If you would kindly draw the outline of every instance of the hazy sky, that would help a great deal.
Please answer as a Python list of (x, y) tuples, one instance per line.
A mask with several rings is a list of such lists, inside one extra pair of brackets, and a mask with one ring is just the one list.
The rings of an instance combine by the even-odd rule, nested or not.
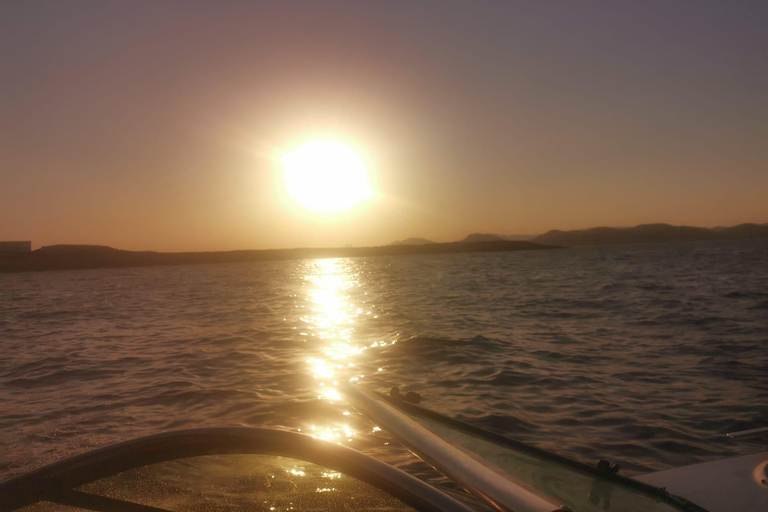
[[(35, 247), (59, 243), (104, 244), (126, 249), (195, 250), (384, 244), (413, 235), (448, 242), (477, 231), (510, 234), (653, 222), (709, 226), (768, 221), (768, 1), (662, 1), (332, 1), (27, 1), (0, 2), (0, 239), (32, 239)], [(277, 157), (286, 148), (314, 137), (332, 138), (353, 146), (365, 156), (376, 196), (344, 215), (313, 216), (287, 201)]]

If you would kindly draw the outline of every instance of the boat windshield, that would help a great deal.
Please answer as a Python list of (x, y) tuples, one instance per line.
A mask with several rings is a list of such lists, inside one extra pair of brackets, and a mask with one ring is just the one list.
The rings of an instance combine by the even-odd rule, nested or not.
[(500, 473), (508, 475), (518, 482), (556, 500), (576, 512), (657, 512), (704, 511), (700, 507), (675, 498), (660, 490), (614, 475), (602, 475), (598, 472), (542, 451), (492, 434), (440, 415), (408, 404), (399, 404), (399, 409), (434, 434)]
[[(69, 496), (70, 503), (75, 504), (79, 492), (86, 496), (94, 496), (175, 512), (221, 511), (236, 512), (291, 512), (308, 511), (413, 512), (414, 509), (381, 490), (359, 480), (321, 466), (292, 458), (268, 455), (209, 455), (172, 460), (140, 467), (85, 484), (75, 489), (76, 493)], [(42, 501), (21, 509), (25, 512), (74, 512), (82, 508)], [(145, 512), (150, 512), (152, 508), (133, 508)]]
[(233, 511), (282, 512), (303, 511), (472, 512), (467, 506), (441, 491), (400, 470), (350, 448), (296, 433), (277, 430), (242, 427), (210, 427), (161, 433), (119, 443), (61, 460), (25, 474), (0, 482), (0, 512), (24, 511), (28, 512), (71, 511), (81, 509), (103, 512), (174, 512)]

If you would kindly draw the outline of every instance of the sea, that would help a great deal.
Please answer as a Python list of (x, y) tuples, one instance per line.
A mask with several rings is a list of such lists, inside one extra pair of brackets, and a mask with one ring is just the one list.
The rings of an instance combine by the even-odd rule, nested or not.
[(351, 446), (415, 473), (428, 470), (385, 432), (378, 430), (340, 397), (337, 387), (348, 380), (386, 393), (392, 386), (421, 394), (424, 406), (480, 427), (591, 464), (602, 458), (621, 465), (623, 474), (631, 475), (766, 450), (765, 441), (731, 441), (725, 433), (768, 426), (768, 240), (574, 248), (537, 251), (306, 260), (8, 274), (0, 275), (0, 480), (63, 458), (122, 440), (173, 429), (228, 425), (272, 427), (302, 433)]

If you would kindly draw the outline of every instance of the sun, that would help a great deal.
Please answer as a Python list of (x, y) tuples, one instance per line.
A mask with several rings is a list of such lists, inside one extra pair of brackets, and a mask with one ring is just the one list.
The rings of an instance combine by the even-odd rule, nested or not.
[(281, 161), (288, 192), (295, 201), (304, 207), (315, 212), (337, 212), (346, 210), (372, 197), (373, 192), (369, 183), (364, 159), (352, 148), (344, 144), (330, 140), (316, 140), (296, 147), (283, 155)]

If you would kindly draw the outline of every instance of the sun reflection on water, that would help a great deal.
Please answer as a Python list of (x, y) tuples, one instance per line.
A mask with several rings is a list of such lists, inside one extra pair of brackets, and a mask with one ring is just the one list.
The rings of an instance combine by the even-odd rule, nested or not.
[[(315, 390), (318, 398), (331, 404), (343, 400), (336, 387), (342, 382), (363, 380), (367, 371), (375, 373), (383, 371), (379, 363), (367, 361), (370, 357), (363, 357), (363, 353), (388, 345), (387, 341), (371, 339), (378, 313), (362, 288), (363, 273), (359, 261), (347, 259), (318, 259), (304, 262), (302, 270), (303, 292), (298, 301), (304, 313), (299, 317), (299, 333), (308, 344), (306, 353), (311, 356), (305, 360), (316, 384)], [(340, 443), (351, 442), (357, 433), (347, 424), (349, 411), (343, 411), (338, 422), (330, 426), (313, 425), (304, 432), (316, 437)], [(368, 363), (374, 365), (368, 369)]]
[(307, 324), (307, 329), (320, 345), (322, 356), (307, 359), (314, 378), (318, 380), (318, 396), (332, 401), (342, 399), (336, 390), (340, 373), (347, 368), (354, 368), (353, 358), (363, 352), (367, 347), (358, 345), (353, 341), (356, 323), (362, 308), (357, 307), (351, 300), (350, 289), (359, 286), (358, 274), (345, 266), (344, 261), (337, 259), (313, 260), (305, 279), (310, 286), (306, 299), (309, 303), (309, 313), (299, 319)]

